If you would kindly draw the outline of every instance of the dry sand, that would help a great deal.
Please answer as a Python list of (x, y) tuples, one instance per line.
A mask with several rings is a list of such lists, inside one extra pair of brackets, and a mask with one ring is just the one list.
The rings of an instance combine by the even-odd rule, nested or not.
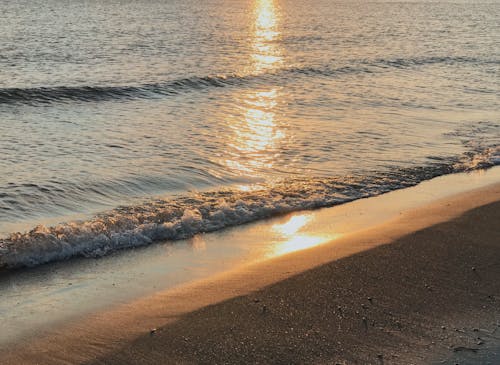
[(494, 186), (447, 199), (405, 214), (399, 218), (380, 227), (344, 237), (328, 244), (273, 259), (163, 293), (71, 323), (1, 351), (0, 364), (188, 364), (259, 363), (400, 364), (459, 363), (500, 364), (500, 184)]

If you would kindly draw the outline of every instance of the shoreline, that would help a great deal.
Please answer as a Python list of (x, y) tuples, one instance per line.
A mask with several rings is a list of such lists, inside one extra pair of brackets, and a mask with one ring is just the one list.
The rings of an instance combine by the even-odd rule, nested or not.
[[(221, 339), (219, 348), (224, 350), (224, 339), (229, 335), (248, 337), (252, 334), (248, 326), (252, 321), (261, 319), (262, 311), (271, 313), (271, 308), (281, 305), (271, 297), (264, 299), (266, 291), (281, 290), (283, 297), (302, 292), (325, 279), (325, 274), (317, 273), (327, 267), (333, 267), (344, 279), (344, 290), (337, 286), (338, 298), (353, 305), (344, 304), (343, 313), (351, 313), (341, 318), (348, 326), (349, 331), (339, 332), (337, 340), (348, 337), (370, 327), (372, 318), (356, 318), (365, 310), (353, 291), (345, 292), (347, 287), (356, 288), (355, 276), (349, 277), (349, 267), (356, 267), (356, 260), (367, 260), (375, 268), (385, 268), (380, 259), (370, 258), (373, 253), (381, 250), (398, 258), (398, 251), (394, 248), (402, 245), (401, 240), (423, 236), (427, 240), (453, 236), (461, 247), (469, 249), (479, 261), (475, 265), (466, 261), (472, 256), (464, 256), (450, 249), (451, 242), (437, 243), (455, 265), (468, 268), (466, 272), (473, 275), (483, 271), (481, 263), (498, 256), (499, 247), (489, 244), (489, 256), (484, 257), (473, 249), (474, 234), (491, 240), (498, 231), (494, 225), (499, 219), (500, 183), (495, 185), (465, 193), (450, 198), (440, 199), (429, 205), (404, 212), (401, 216), (380, 226), (342, 237), (329, 243), (249, 265), (199, 281), (149, 296), (116, 308), (92, 314), (83, 319), (69, 321), (38, 336), (13, 345), (0, 352), (0, 360), (4, 363), (93, 363), (119, 363), (125, 359), (131, 363), (153, 363), (168, 356), (173, 362), (197, 363), (197, 355), (203, 353), (207, 361), (214, 360), (215, 352), (203, 352), (203, 345), (219, 343), (216, 339)], [(440, 290), (445, 301), (433, 304), (434, 310), (451, 307), (446, 302), (454, 302), (450, 296), (457, 294), (445, 279), (446, 286), (423, 286), (417, 283), (420, 273), (407, 256), (402, 260), (413, 275), (408, 284), (413, 296), (404, 297), (392, 304), (402, 306), (396, 311), (400, 318), (395, 322), (383, 312), (388, 310), (382, 306), (379, 321), (386, 324), (399, 322), (402, 328), (419, 327), (420, 316), (417, 321), (410, 318), (412, 302), (429, 294), (429, 290)], [(492, 315), (500, 321), (500, 291), (498, 285), (490, 280), (491, 272), (484, 272), (488, 279), (487, 285), (494, 300), (490, 303), (483, 297), (479, 302), (467, 297), (462, 304), (470, 306), (477, 315), (475, 326), (482, 331), (481, 325), (490, 324)], [(475, 336), (456, 331), (468, 324), (473, 325), (474, 319), (464, 317), (464, 311), (458, 311), (457, 319), (448, 318), (450, 324), (436, 324), (436, 328), (418, 328), (427, 338), (434, 338), (434, 344), (445, 335), (449, 338)], [(448, 266), (443, 257), (437, 258), (432, 256), (432, 252), (425, 252), (424, 256), (415, 258), (433, 263), (429, 269), (435, 279), (444, 277), (442, 266)], [(188, 336), (204, 335), (198, 326), (201, 322), (216, 330), (212, 337), (206, 336), (195, 341), (186, 341), (186, 346), (178, 346), (182, 330), (193, 330)], [(237, 328), (228, 327), (229, 318), (223, 318), (224, 313), (239, 313), (248, 320)], [(477, 294), (476, 286), (484, 282), (467, 276), (460, 283), (462, 295), (466, 284), (470, 285), (470, 290)], [(392, 334), (391, 341), (397, 339), (407, 344), (410, 334), (398, 332), (391, 326), (391, 332), (379, 331), (383, 334)], [(467, 344), (451, 348), (462, 348), (448, 355), (475, 356), (476, 352)], [(319, 318), (323, 315), (313, 308), (293, 308), (299, 313)], [(282, 321), (275, 318), (265, 325), (275, 326), (278, 334), (284, 330)], [(485, 227), (475, 228), (470, 214), (475, 219), (481, 218), (490, 229), (486, 235)], [(281, 355), (270, 362), (283, 363), (286, 356), (266, 349), (266, 354)], [(381, 289), (394, 294), (390, 281), (381, 282)], [(289, 284), (304, 276), (312, 275), (312, 279), (306, 280), (306, 284)], [(384, 343), (360, 352), (368, 356)], [(337, 268), (338, 263), (354, 259), (354, 264)], [(343, 352), (338, 349), (333, 353), (326, 351), (326, 343), (323, 354), (340, 356)], [(396, 353), (400, 362), (402, 354), (414, 359), (417, 354), (400, 353)], [(341, 346), (344, 352), (357, 343), (348, 343)], [(372, 303), (366, 300), (369, 295), (363, 294), (364, 300), (363, 305), (368, 308)], [(498, 270), (497, 262), (487, 267), (483, 270)], [(256, 309), (257, 317), (248, 319), (249, 312)], [(249, 343), (258, 343), (257, 330)], [(395, 360), (381, 354), (385, 364)], [(380, 363), (380, 357), (374, 356), (369, 363)], [(436, 356), (446, 354), (440, 346), (436, 351)], [(327, 313), (338, 316), (335, 307)], [(153, 347), (156, 349), (148, 355), (144, 351)], [(241, 346), (225, 348), (226, 353)], [(346, 364), (357, 359), (345, 357)], [(370, 294), (374, 301), (380, 295)], [(319, 295), (318, 301), (325, 300), (324, 295)], [(273, 336), (269, 341), (279, 343)], [(182, 347), (187, 352), (178, 354)], [(447, 234), (442, 236), (443, 225)], [(429, 320), (429, 313), (422, 318)], [(357, 268), (363, 273), (363, 265)], [(315, 347), (311, 344), (309, 350), (313, 351)], [(495, 343), (494, 339), (490, 339), (491, 344)], [(398, 286), (400, 292), (404, 287)], [(296, 304), (300, 307), (300, 300)]]
[[(321, 179), (297, 180), (297, 184), (283, 180), (264, 189), (243, 188), (239, 189), (201, 190), (191, 193), (146, 199), (137, 205), (122, 205), (93, 214), (85, 215), (78, 214), (65, 217), (88, 217), (80, 220), (58, 218), (59, 223), (44, 225), (52, 221), (48, 217), (40, 219), (32, 226), (0, 236), (0, 270), (14, 270), (86, 257), (103, 257), (122, 250), (132, 249), (166, 241), (175, 242), (206, 234), (299, 212), (333, 207), (368, 198), (376, 197), (402, 189), (411, 188), (435, 178), (464, 173), (486, 171), (473, 165), (470, 171), (466, 162), (460, 162), (457, 166), (453, 165), (446, 169), (436, 166), (399, 170), (395, 183), (386, 182), (395, 178), (390, 175), (369, 174), (364, 178), (352, 178), (352, 182), (340, 183), (334, 178), (325, 181)], [(484, 168), (494, 170), (497, 166), (484, 163)], [(13, 222), (12, 229), (18, 224)]]
[(416, 186), (328, 208), (298, 212), (201, 235), (182, 241), (161, 243), (130, 250), (125, 250), (104, 257), (75, 259), (0, 275), (0, 312), (2, 316), (2, 330), (0, 334), (0, 348), (31, 338), (41, 337), (50, 330), (72, 321), (86, 318), (95, 313), (109, 310), (152, 295), (179, 287), (248, 265), (296, 251), (321, 245), (390, 221), (404, 213), (447, 197), (488, 186), (500, 181), (500, 167), (490, 169), (442, 176), (426, 181)]

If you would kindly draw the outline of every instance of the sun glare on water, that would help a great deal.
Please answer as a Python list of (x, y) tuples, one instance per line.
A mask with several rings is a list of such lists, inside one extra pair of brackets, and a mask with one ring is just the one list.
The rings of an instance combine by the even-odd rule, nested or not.
[[(242, 117), (237, 117), (229, 121), (229, 127), (234, 133), (233, 138), (229, 139), (228, 143), (230, 150), (224, 164), (239, 174), (253, 174), (262, 169), (269, 169), (273, 167), (276, 154), (280, 149), (279, 142), (286, 136), (276, 117), (276, 109), (281, 93), (281, 87), (274, 86), (257, 90), (252, 90), (235, 96), (236, 103), (242, 107), (244, 111)], [(283, 62), (283, 56), (279, 41), (281, 34), (279, 30), (279, 20), (278, 11), (273, 0), (256, 0), (254, 10), (254, 21), (252, 35), (252, 51), (250, 55), (251, 67), (247, 72), (251, 74), (259, 74), (277, 69)]]
[(256, 72), (277, 68), (283, 61), (281, 50), (278, 44), (281, 34), (279, 31), (278, 16), (276, 7), (273, 0), (257, 0), (255, 7), (255, 18), (253, 42), (253, 51), (252, 58), (254, 61), (253, 67)]

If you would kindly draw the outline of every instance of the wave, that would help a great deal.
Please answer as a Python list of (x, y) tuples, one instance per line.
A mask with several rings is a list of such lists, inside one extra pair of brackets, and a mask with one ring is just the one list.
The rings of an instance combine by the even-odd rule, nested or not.
[(0, 89), (0, 104), (47, 104), (58, 102), (78, 101), (83, 102), (102, 101), (118, 99), (137, 99), (144, 98), (148, 99), (162, 96), (179, 94), (183, 91), (201, 89), (211, 87), (222, 87), (237, 83), (243, 78), (234, 74), (233, 76), (217, 76), (197, 77), (175, 80), (171, 82), (147, 84), (139, 86), (77, 86), (73, 87), (65, 86), (30, 88), (8, 88)]
[(437, 64), (450, 65), (466, 63), (468, 64), (489, 65), (500, 65), (500, 60), (490, 59), (482, 59), (474, 57), (456, 56), (435, 56), (433, 57), (421, 57), (406, 59), (402, 58), (390, 59), (379, 59), (372, 61), (364, 62), (367, 64), (372, 64), (379, 67), (385, 67), (406, 68), (414, 66), (419, 66)]
[(243, 75), (236, 74), (186, 78), (157, 83), (146, 84), (135, 86), (66, 86), (23, 88), (0, 88), (0, 104), (24, 104), (31, 105), (50, 104), (58, 102), (93, 102), (113, 100), (148, 99), (158, 98), (192, 91), (240, 85), (251, 82), (268, 81), (277, 81), (281, 78), (287, 79), (290, 74), (306, 75), (335, 76), (354, 73), (373, 73), (389, 68), (405, 68), (435, 64), (442, 64), (449, 65), (462, 63), (481, 64), (499, 64), (500, 60), (486, 60), (468, 57), (425, 57), (427, 58), (395, 59), (384, 59), (353, 61), (348, 65), (341, 66), (333, 65), (317, 67), (286, 68), (267, 73)]
[(446, 174), (488, 167), (500, 164), (500, 147), (494, 146), (483, 150), (447, 160), (437, 159), (435, 163), (420, 167), (393, 169), (387, 172), (370, 174), (364, 177), (345, 176), (336, 178), (296, 178), (268, 185), (260, 185), (248, 191), (229, 189), (196, 193), (146, 202), (140, 205), (120, 207), (87, 220), (60, 224), (52, 227), (38, 226), (28, 232), (22, 233), (18, 232), (0, 240), (0, 268), (8, 268), (30, 267), (50, 262), (68, 259), (75, 256), (94, 257), (102, 256), (118, 250), (146, 245), (159, 241), (186, 239), (200, 233), (209, 232), (299, 210), (305, 210), (331, 206), (358, 199), (377, 195), (398, 189), (413, 186), (422, 181)]

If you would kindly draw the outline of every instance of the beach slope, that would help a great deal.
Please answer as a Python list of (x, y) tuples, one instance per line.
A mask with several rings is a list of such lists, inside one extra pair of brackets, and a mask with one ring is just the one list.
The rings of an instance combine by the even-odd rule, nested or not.
[(0, 363), (38, 363), (133, 364), (262, 363), (291, 364), (296, 363), (363, 364), (498, 363), (500, 350), (500, 237), (498, 225), (500, 221), (500, 184), (439, 201), (431, 205), (402, 214), (399, 218), (376, 228), (345, 237), (331, 243), (256, 264), (176, 290), (146, 298), (130, 305), (71, 324), (47, 336), (14, 346), (0, 354)]

